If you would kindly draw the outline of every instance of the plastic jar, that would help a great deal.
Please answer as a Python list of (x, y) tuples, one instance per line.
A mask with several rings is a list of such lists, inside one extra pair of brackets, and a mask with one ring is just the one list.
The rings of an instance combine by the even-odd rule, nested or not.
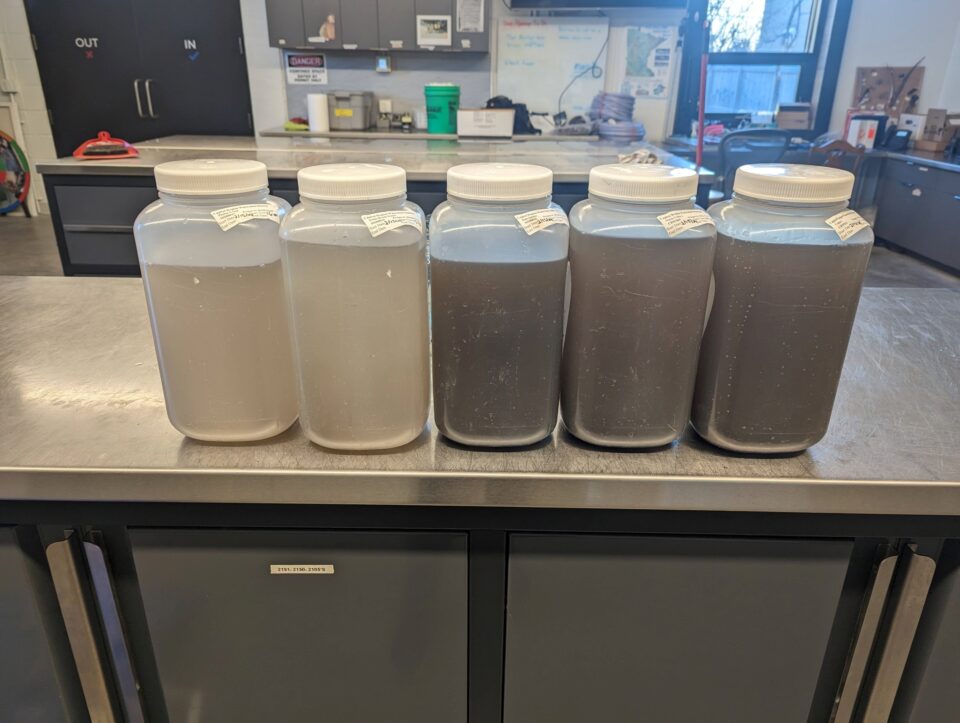
[(854, 175), (842, 170), (807, 165), (759, 164), (739, 167), (735, 178), (733, 198), (709, 208), (717, 224), (718, 238), (714, 268), (716, 288), (712, 310), (703, 339), (692, 416), (694, 429), (712, 444), (739, 452), (795, 452), (817, 443), (826, 433), (873, 241), (870, 225), (846, 206), (854, 185)]
[(297, 419), (297, 403), (276, 225), (291, 207), (284, 200), (269, 195), (266, 166), (256, 161), (219, 159), (168, 162), (154, 168), (159, 200), (146, 207), (135, 220), (134, 231), (168, 413), (172, 426), (191, 438), (215, 441), (251, 441), (270, 437), (287, 429)]
[(552, 171), (543, 167), (518, 164), (470, 164), (452, 167), (447, 174), (448, 200), (437, 207), (431, 217), (430, 230), (434, 413), (439, 432), (459, 443), (484, 446), (514, 446), (534, 443), (549, 435), (556, 428), (569, 227), (565, 213), (551, 201)]
[(298, 174), (301, 203), (285, 218), (280, 231), (300, 389), (301, 427), (314, 443), (334, 449), (359, 450), (397, 447), (412, 441), (421, 433), (429, 412), (429, 353), (425, 224), (422, 209), (406, 200), (406, 177), (403, 168), (374, 164), (333, 164), (301, 169)]
[(596, 166), (589, 174), (589, 197), (571, 209), (570, 271), (571, 293), (563, 356), (561, 406), (564, 425), (575, 436), (592, 444), (627, 447), (649, 447), (669, 444), (681, 436), (689, 417), (716, 242), (713, 220), (691, 200), (697, 189), (698, 174), (692, 170), (660, 165), (619, 165)]

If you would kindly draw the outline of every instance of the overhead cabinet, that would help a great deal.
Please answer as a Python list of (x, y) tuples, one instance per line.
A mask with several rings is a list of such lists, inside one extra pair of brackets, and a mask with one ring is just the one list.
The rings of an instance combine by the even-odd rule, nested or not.
[[(488, 52), (492, 0), (265, 0), (266, 4), (270, 45), (283, 48), (311, 48), (331, 50), (448, 51)], [(439, 35), (423, 31), (427, 26), (442, 29)]]
[(252, 135), (253, 129), (239, 3), (235, 0), (208, 0), (199, 4), (188, 0), (170, 0), (160, 3), (149, 0), (93, 0), (81, 3), (70, 0), (27, 0), (26, 7), (45, 96), (50, 113), (57, 155), (67, 156), (82, 142), (105, 130), (130, 142), (172, 134)]

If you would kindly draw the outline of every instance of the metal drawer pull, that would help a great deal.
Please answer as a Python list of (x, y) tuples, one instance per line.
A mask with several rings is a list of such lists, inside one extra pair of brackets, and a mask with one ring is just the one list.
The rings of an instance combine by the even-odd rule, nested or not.
[(135, 96), (138, 115), (141, 118), (145, 118), (143, 111), (140, 95), (139, 87), (140, 79), (135, 79), (133, 82), (133, 87)]
[(897, 580), (891, 595), (891, 611), (888, 628), (883, 639), (877, 642), (879, 658), (870, 687), (867, 691), (861, 720), (865, 723), (886, 723), (891, 713), (896, 695), (933, 577), (936, 565), (932, 558), (920, 555), (908, 548), (902, 551), (901, 564), (904, 568), (902, 575), (898, 570)]
[(85, 701), (93, 723), (116, 723), (117, 719), (111, 700), (110, 685), (107, 674), (107, 667), (97, 643), (97, 635), (93, 626), (95, 615), (84, 593), (78, 562), (80, 556), (79, 543), (74, 534), (67, 540), (50, 544), (46, 549), (46, 555), (81, 685)]
[(153, 79), (147, 79), (145, 83), (146, 96), (147, 100), (147, 105), (149, 116), (154, 119), (157, 119), (159, 116), (155, 113), (152, 101), (151, 86)]
[(881, 621), (883, 610), (889, 595), (897, 559), (897, 555), (891, 555), (881, 560), (877, 566), (867, 601), (862, 613), (856, 639), (844, 672), (840, 689), (837, 699), (833, 723), (848, 723), (852, 722), (856, 703), (861, 690), (874, 640)]

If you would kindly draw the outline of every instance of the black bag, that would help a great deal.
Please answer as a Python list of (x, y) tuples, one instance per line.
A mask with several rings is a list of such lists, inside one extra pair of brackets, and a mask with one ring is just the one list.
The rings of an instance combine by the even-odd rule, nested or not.
[(489, 99), (486, 104), (486, 108), (491, 109), (514, 109), (515, 111), (513, 131), (514, 135), (538, 135), (542, 132), (533, 126), (526, 104), (518, 103), (513, 103), (510, 98), (501, 95)]

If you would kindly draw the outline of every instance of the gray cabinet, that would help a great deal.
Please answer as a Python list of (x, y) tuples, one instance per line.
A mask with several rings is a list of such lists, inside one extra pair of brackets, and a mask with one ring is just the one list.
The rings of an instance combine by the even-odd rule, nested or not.
[(272, 531), (268, 530), (130, 530), (133, 557), (165, 705), (170, 721), (335, 721), (339, 723), (393, 721), (456, 723), (467, 719), (467, 537), (461, 533)]
[[(341, 4), (340, 0), (302, 0), (305, 43), (308, 46), (327, 49), (338, 49), (342, 47), (342, 25)], [(348, 5), (354, 0), (346, 0)]]
[(903, 248), (955, 269), (960, 269), (960, 239), (955, 231), (960, 225), (960, 173), (926, 166), (918, 162), (895, 159), (885, 159), (879, 186), (875, 232), (878, 237)]
[[(293, 47), (302, 46), (333, 50), (381, 50), (404, 51), (430, 49), (440, 52), (488, 52), (492, 0), (467, 1), (462, 3), (457, 0), (266, 0), (270, 45), (277, 47)], [(451, 25), (451, 43), (445, 46), (416, 45), (418, 15), (434, 15), (449, 16)], [(462, 19), (457, 16), (460, 10), (466, 10)]]
[(266, 8), (269, 42), (271, 46), (280, 47), (300, 47), (305, 45), (305, 27), (302, 0), (265, 0)]
[(415, 12), (415, 0), (378, 0), (379, 45), (383, 48), (397, 50), (411, 49), (415, 47), (416, 39), (414, 16)]
[(341, 25), (342, 47), (348, 49), (376, 48), (379, 44), (378, 17), (378, 0), (350, 0), (341, 5)]
[(891, 723), (941, 723), (947, 720), (954, 720), (960, 710), (960, 614), (960, 541), (952, 540), (944, 545), (922, 614), (890, 719)]
[(538, 721), (569, 723), (639, 721), (686, 723), (705, 721), (755, 723), (806, 721), (809, 717), (853, 549), (852, 541), (717, 538), (533, 535), (511, 535), (508, 580), (503, 723)]
[[(32, 587), (30, 571), (31, 562), (19, 546), (13, 528), (0, 526), (0, 638), (3, 642), (3, 653), (0, 657), (0, 720), (21, 723), (53, 723), (71, 720), (66, 711), (61, 695), (51, 649)], [(85, 716), (74, 720), (86, 720)]]
[(146, 185), (85, 185), (64, 184), (45, 178), (65, 273), (137, 273), (138, 260), (133, 233), (133, 223), (140, 211), (158, 198), (152, 179), (146, 178), (141, 182)]

